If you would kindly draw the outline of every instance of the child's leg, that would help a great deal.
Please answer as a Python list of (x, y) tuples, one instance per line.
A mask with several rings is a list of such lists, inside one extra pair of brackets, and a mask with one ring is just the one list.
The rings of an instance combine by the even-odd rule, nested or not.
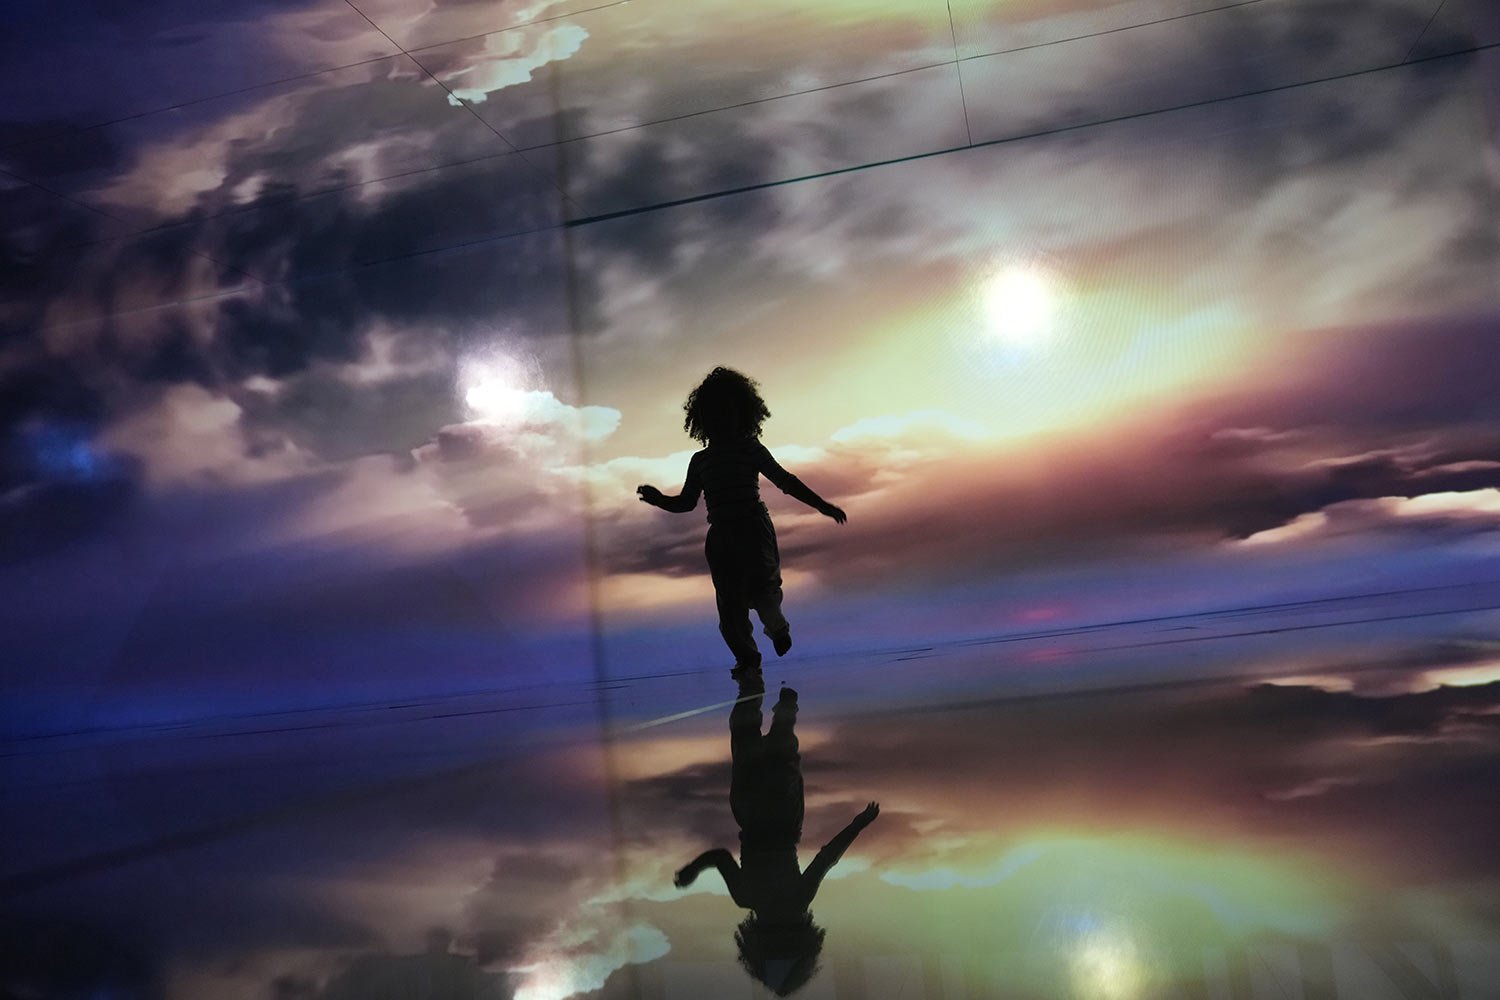
[(781, 609), (783, 597), (779, 558), (779, 550), (773, 524), (768, 515), (758, 520), (755, 541), (753, 589), (751, 603), (761, 620), (764, 633), (770, 637), (785, 631), (790, 627)]
[(759, 667), (761, 655), (754, 641), (749, 615), (750, 606), (746, 591), (745, 547), (724, 525), (712, 525), (709, 530), (705, 550), (714, 587), (721, 635), (735, 658), (737, 665)]
[(729, 719), (731, 739), (731, 755), (733, 764), (744, 764), (758, 757), (762, 749), (763, 695), (762, 697), (750, 698), (738, 701), (732, 706)]
[(758, 776), (764, 772), (765, 754), (764, 738), (761, 733), (763, 696), (737, 702), (730, 711), (731, 760), (730, 802), (732, 814), (741, 827), (754, 822), (756, 810), (755, 792)]

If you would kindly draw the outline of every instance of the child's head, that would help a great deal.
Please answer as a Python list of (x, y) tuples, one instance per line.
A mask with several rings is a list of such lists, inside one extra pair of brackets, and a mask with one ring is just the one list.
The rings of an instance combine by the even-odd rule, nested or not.
[(683, 407), (685, 412), (684, 428), (691, 437), (705, 444), (715, 439), (722, 440), (759, 436), (764, 421), (770, 416), (770, 412), (757, 390), (757, 383), (740, 372), (722, 367), (715, 367), (689, 395)]
[(753, 914), (742, 921), (736, 929), (735, 938), (742, 967), (777, 996), (788, 996), (805, 985), (816, 972), (826, 931), (812, 921), (811, 914), (807, 912), (799, 921), (784, 923), (767, 922)]

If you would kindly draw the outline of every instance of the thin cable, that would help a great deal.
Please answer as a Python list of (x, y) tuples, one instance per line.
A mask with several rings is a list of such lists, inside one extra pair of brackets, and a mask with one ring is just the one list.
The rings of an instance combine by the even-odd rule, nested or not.
[(963, 61), (969, 61), (1053, 46), (1083, 39), (1100, 37), (1150, 26), (1191, 18), (1205, 14), (1258, 4), (1264, 0), (1240, 0), (1220, 6), (1193, 11), (1150, 20), (1048, 41), (1034, 43), (963, 57)]
[(1403, 61), (1409, 60), (1412, 54), (1433, 23), (1445, 4), (1447, 0), (1439, 0), (1438, 4), (1429, 18), (1421, 31), (1408, 49)]
[[(68, 203), (109, 220), (122, 223), (124, 221), (111, 213), (18, 175), (6, 168), (0, 166), (0, 173), (22, 183)], [(236, 273), (261, 285), (266, 284), (263, 280), (247, 271), (217, 259), (189, 244), (188, 249), (190, 253), (217, 266)], [(141, 232), (120, 237), (116, 237), (100, 242), (111, 242), (143, 235)], [(110, 313), (109, 317), (123, 313)]]
[(569, 220), (564, 225), (581, 226), (733, 195), (852, 173), (873, 168), (917, 161), (953, 153), (1080, 131), (1106, 125), (1141, 119), (1334, 82), (1417, 65), (1436, 60), (1468, 55), (1500, 47), (1500, 41), (1412, 60), (1393, 63), (1321, 77), (1143, 111), (1126, 113), (1086, 122), (1049, 128), (978, 142), (971, 145), (956, 146), (772, 181), (760, 182), (657, 203)]
[(755, 98), (702, 110), (672, 115), (531, 146), (521, 147), (521, 151), (530, 151), (562, 143), (577, 142), (746, 107), (878, 81), (964, 62), (1091, 38), (1261, 3), (1266, 0), (1239, 0), (1225, 5), (1050, 41), (992, 51), (950, 60), (943, 60), (834, 83), (785, 92), (767, 97)]
[[(512, 146), (508, 151), (487, 156), (438, 164), (371, 178), (352, 184), (324, 188), (296, 195), (291, 203), (422, 173), (479, 162), (508, 155), (512, 152), (525, 153), (591, 139), (756, 105), (858, 85), (978, 59), (1110, 34), (1260, 3), (1265, 0), (1239, 0), (1234, 3), (1035, 44), (998, 50), (957, 58), (956, 37), (955, 32), (955, 61), (944, 60), (834, 83), (784, 92), (767, 97), (749, 99), (712, 108), (651, 119), (641, 122), (526, 146)], [(197, 104), (297, 80), (333, 73), (341, 70), (398, 58), (401, 52), (344, 65), (194, 100), (149, 112), (144, 112), (81, 129), (85, 131), (139, 118), (177, 110)], [(543, 22), (611, 8), (631, 0), (617, 0), (609, 4), (545, 18), (519, 25), (409, 50), (405, 54), (425, 70), (413, 54), (468, 40), (486, 37)], [(209, 220), (240, 212), (256, 210), (254, 206), (235, 206), (201, 218)], [(179, 221), (172, 221), (131, 232), (150, 232), (184, 224)], [(60, 249), (70, 249), (110, 242), (106, 239), (66, 244)], [(1, 147), (0, 152), (39, 143), (49, 136)], [(960, 67), (960, 94), (964, 99)], [(967, 131), (968, 121), (965, 101), (964, 113)], [(20, 180), (29, 182), (25, 177), (14, 175)]]
[(965, 123), (966, 134), (969, 146), (973, 146), (973, 136), (972, 129), (967, 111), (967, 102), (962, 77), (962, 61), (959, 54), (956, 32), (956, 27), (953, 17), (951, 0), (947, 0), (947, 9), (950, 25), (950, 33), (952, 40), (954, 55), (953, 63), (957, 75), (961, 104), (961, 108)]
[[(567, 220), (556, 225), (539, 226), (485, 236), (448, 245), (374, 258), (331, 271), (261, 282), (266, 287), (277, 287), (322, 279), (391, 262), (458, 250), (551, 230), (560, 226), (572, 228), (737, 195), (956, 153), (1088, 129), (1281, 92), (1285, 92), (1415, 66), (1434, 61), (1458, 58), (1500, 48), (1498, 41), (1429, 56), (1249, 91), (1139, 112), (1128, 113), (1092, 121), (977, 142), (973, 146), (961, 145), (777, 180), (767, 181)], [(185, 304), (234, 296), (236, 290), (216, 290), (198, 295), (158, 303), (109, 315), (128, 315), (158, 311)], [(43, 328), (56, 329), (94, 321), (89, 318)]]
[[(0, 151), (26, 146), (59, 136), (73, 135), (160, 114), (178, 111), (200, 104), (362, 66), (397, 58), (399, 51), (330, 67), (317, 69), (247, 85), (237, 88), (146, 110), (128, 113), (118, 117), (75, 127), (63, 127), (43, 135), (0, 145)], [(490, 31), (428, 44), (410, 51), (419, 52), (528, 27), (547, 22), (594, 12), (631, 2), (631, 0), (613, 0), (601, 5), (538, 18)]]
[[(318, 197), (424, 173), (496, 159), (516, 153), (526, 153), (649, 127), (766, 103), (854, 86), (951, 65), (958, 70), (961, 101), (969, 143), (973, 143), (962, 79), (962, 62), (1100, 36), (1260, 3), (1265, 0), (1238, 0), (1238, 2), (1050, 41), (992, 51), (959, 58), (950, 4), (950, 30), (954, 39), (955, 60), (944, 60), (834, 83), (785, 92), (762, 98), (755, 98), (702, 110), (673, 115), (528, 146), (517, 146), (494, 129), (481, 116), (480, 120), (510, 147), (504, 152), (463, 160), (458, 160), (370, 178), (351, 184), (323, 188), (299, 194), (289, 200), (290, 205)], [(298, 79), (303, 79), (396, 58), (403, 53), (396, 53), (264, 84), (259, 84), (222, 94), (187, 102), (165, 109), (142, 113), (87, 128), (101, 128), (107, 125), (173, 110)], [(631, 0), (616, 0), (611, 3), (525, 23), (520, 25), (410, 50), (404, 53), (426, 71), (411, 53), (422, 52), (463, 41), (486, 37), (543, 22), (611, 8)], [(185, 224), (180, 221), (169, 221), (119, 236), (65, 244), (57, 249), (68, 250), (104, 244), (133, 235), (168, 229)], [(200, 217), (204, 222), (240, 213), (256, 211), (255, 205), (239, 205)], [(27, 142), (0, 149), (23, 147), (33, 142)], [(20, 175), (11, 175), (27, 183), (32, 183)]]

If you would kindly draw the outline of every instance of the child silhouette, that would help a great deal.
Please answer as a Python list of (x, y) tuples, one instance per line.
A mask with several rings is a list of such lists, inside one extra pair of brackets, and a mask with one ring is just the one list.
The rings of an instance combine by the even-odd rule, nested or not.
[(715, 590), (720, 632), (735, 658), (735, 674), (760, 670), (762, 657), (753, 637), (749, 611), (754, 608), (779, 657), (791, 649), (790, 627), (781, 610), (782, 595), (779, 556), (774, 527), (759, 494), (759, 475), (763, 475), (784, 492), (843, 525), (847, 519), (845, 511), (829, 503), (780, 466), (758, 437), (770, 413), (753, 380), (733, 369), (717, 367), (687, 396), (684, 429), (705, 447), (691, 457), (682, 491), (673, 497), (662, 494), (654, 485), (640, 485), (636, 491), (642, 501), (670, 512), (685, 513), (695, 509), (700, 494), (705, 496), (709, 526), (704, 549)]
[(741, 861), (737, 864), (731, 851), (720, 847), (704, 852), (676, 872), (673, 884), (684, 889), (709, 868), (717, 869), (735, 903), (751, 912), (736, 929), (735, 938), (743, 968), (781, 997), (805, 985), (816, 969), (826, 932), (812, 920), (811, 906), (826, 875), (858, 837), (879, 815), (879, 805), (872, 801), (820, 850), (804, 871), (799, 866), (798, 853), (804, 814), (804, 789), (799, 743), (795, 730), (799, 699), (795, 690), (783, 687), (774, 707), (770, 729), (762, 734), (764, 686), (759, 674), (740, 680), (740, 697), (731, 710), (731, 810), (740, 829)]

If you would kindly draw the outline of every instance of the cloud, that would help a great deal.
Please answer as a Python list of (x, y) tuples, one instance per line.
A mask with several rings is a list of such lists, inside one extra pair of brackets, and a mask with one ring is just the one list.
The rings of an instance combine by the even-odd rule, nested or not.
[(11, 916), (1, 923), (0, 978), (8, 992), (60, 995), (72, 992), (143, 996), (158, 995), (165, 973), (161, 956), (143, 949), (130, 933), (105, 923), (96, 924), (85, 920), (39, 919), (29, 920)]
[(441, 428), (432, 440), (411, 452), (420, 469), (432, 478), (443, 495), (475, 525), (515, 532), (543, 527), (569, 531), (586, 515), (583, 466), (588, 446), (609, 436), (619, 424), (620, 412), (603, 406), (575, 407), (560, 401), (548, 390), (505, 390), (503, 399), (485, 398), (480, 407), (490, 407), (490, 416)]
[(243, 432), (244, 409), (232, 400), (192, 384), (172, 386), (161, 393), (155, 404), (129, 415), (107, 429), (99, 438), (101, 444), (136, 456), (143, 462), (148, 482), (156, 489), (186, 485), (223, 485), (265, 482), (315, 470), (313, 455), (284, 440), (255, 447)]
[[(1332, 332), (1315, 374), (1221, 392), (1121, 418), (1110, 426), (1019, 438), (997, 438), (941, 410), (868, 417), (833, 433), (823, 445), (775, 448), (816, 491), (849, 510), (850, 523), (837, 530), (765, 486), (775, 514), (784, 565), (828, 584), (864, 586), (923, 580), (959, 580), (1010, 569), (1144, 557), (1254, 538), (1251, 546), (1342, 532), (1363, 543), (1396, 529), (1429, 537), (1487, 530), (1493, 519), (1489, 499), (1500, 484), (1500, 440), (1484, 421), (1493, 404), (1488, 377), (1473, 356), (1488, 339), (1488, 320), (1430, 322)], [(596, 496), (619, 498), (599, 511), (606, 564), (614, 574), (701, 575), (701, 524), (697, 519), (662, 517), (629, 505), (632, 487), (658, 473), (670, 484), (680, 481), (680, 468), (618, 458), (598, 471)]]
[(1338, 502), (1318, 511), (1299, 515), (1284, 525), (1254, 533), (1239, 543), (1254, 546), (1312, 542), (1341, 537), (1380, 534), (1418, 535), (1432, 542), (1441, 538), (1458, 539), (1500, 530), (1500, 490), (1490, 488), (1460, 493), (1450, 492), (1426, 494), (1413, 497), (1386, 497)]
[(550, 63), (563, 61), (578, 51), (590, 35), (582, 25), (565, 21), (546, 23), (485, 35), (478, 50), (470, 54), (455, 54), (447, 58), (465, 63), (462, 67), (443, 70), (437, 74), (451, 89), (450, 102), (467, 101), (477, 103), (484, 102), (490, 94), (531, 80), (534, 71)]
[(603, 926), (569, 927), (554, 935), (553, 939), (540, 945), (543, 957), (522, 967), (523, 981), (515, 993), (516, 1000), (558, 1000), (595, 991), (603, 987), (612, 974), (630, 965), (642, 965), (665, 956), (670, 950), (670, 944), (661, 930), (651, 925), (636, 923), (621, 927), (611, 921)]
[(0, 439), (0, 562), (43, 556), (76, 540), (93, 537), (119, 526), (139, 502), (143, 477), (141, 463), (131, 454), (95, 440), (87, 423), (77, 421), (32, 419)]
[[(599, 368), (736, 315), (748, 330), (764, 315), (790, 330), (807, 303), (891, 266), (964, 268), (978, 255), (1018, 242), (1067, 256), (1133, 244), (1148, 258), (1179, 246), (1184, 261), (1235, 259), (1234, 287), (1251, 286), (1249, 267), (1280, 291), (1255, 297), (1288, 305), (1276, 325), (1293, 327), (1382, 311), (1439, 308), (1470, 294), (1492, 252), (1464, 236), (1466, 221), (1481, 217), (1479, 161), (1451, 154), (1453, 135), (1468, 134), (1463, 71), (1434, 69), (1380, 78), (1391, 101), (1368, 101), (1364, 91), (1317, 91), (1334, 113), (1298, 112), (1268, 134), (1250, 114), (1244, 136), (1203, 121), (1148, 122), (1131, 132), (1011, 148), (1003, 159), (982, 151), (726, 199), (574, 232), (576, 315)], [(554, 237), (527, 237), (489, 248), (361, 266), (556, 220), (552, 178), (518, 163), (493, 175), (479, 164), (422, 173), (421, 168), (498, 152), (492, 133), (471, 119), (427, 114), (436, 89), (383, 63), (196, 109), (192, 121), (90, 166), (116, 209), (173, 223), (159, 234), (85, 249), (38, 270), (16, 301), (18, 343), (46, 334), (49, 361), (90, 394), (98, 374), (129, 358), (131, 380), (236, 384), (256, 374), (286, 380), (323, 361), (344, 363), (363, 354), (371, 328), (387, 323), (401, 340), (456, 352), (477, 327), (503, 326), (538, 340), (571, 330), (562, 255)], [(772, 101), (677, 130), (646, 129), (570, 149), (570, 181), (580, 199), (629, 203), (752, 180), (773, 149), (769, 176), (800, 163), (858, 159), (859, 142), (807, 128), (809, 121), (857, 121), (862, 134), (897, 133), (927, 112), (944, 88), (884, 82), (788, 101)], [(413, 381), (401, 403), (367, 412), (368, 440), (337, 440), (304, 419), (299, 445), (316, 436), (335, 453), (412, 447), (414, 430), (374, 415), (441, 405)], [(177, 325), (139, 323), (129, 338), (79, 333), (105, 314), (203, 294), (222, 297), (221, 308)], [(1157, 159), (1163, 140), (1198, 138), (1208, 127), (1221, 169), (1164, 199)], [(666, 75), (638, 98), (645, 118), (680, 106), (689, 79)], [(560, 21), (492, 34), (474, 43), (534, 54), (552, 49), (526, 40), (571, 24)], [(1255, 23), (1283, 42), (1277, 58), (1302, 58), (1298, 31), (1264, 18)], [(1427, 243), (1386, 239), (1369, 218), (1423, 233)], [(43, 377), (41, 359), (8, 345), (26, 379)], [(307, 379), (305, 409), (340, 386)], [(125, 391), (98, 398), (104, 409), (134, 405)], [(508, 22), (538, 12), (528, 9), (473, 15)], [(293, 284), (259, 288), (237, 271)], [(1199, 274), (1208, 296), (1225, 292), (1214, 275)], [(1347, 124), (1354, 134), (1330, 136), (1326, 120)], [(411, 170), (407, 178), (329, 191)], [(203, 182), (187, 183), (181, 164), (191, 161)], [(1116, 193), (1111, 211), (1099, 211), (1100, 191)], [(1309, 218), (1326, 222), (1326, 233), (1308, 231)], [(1004, 206), (976, 217), (973, 205)], [(873, 18), (859, 30), (885, 31)], [(1412, 12), (1392, 9), (1393, 25)]]

